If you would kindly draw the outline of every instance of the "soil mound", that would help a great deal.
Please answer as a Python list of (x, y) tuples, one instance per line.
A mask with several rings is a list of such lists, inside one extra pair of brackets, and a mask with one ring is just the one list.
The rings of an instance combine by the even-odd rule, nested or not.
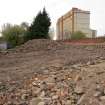
[(63, 42), (59, 41), (55, 41), (46, 39), (33, 39), (35, 40), (31, 40), (20, 46), (18, 46), (14, 49), (13, 50), (13, 51), (20, 52), (26, 52), (39, 51), (48, 50), (52, 50), (63, 49), (65, 47)]

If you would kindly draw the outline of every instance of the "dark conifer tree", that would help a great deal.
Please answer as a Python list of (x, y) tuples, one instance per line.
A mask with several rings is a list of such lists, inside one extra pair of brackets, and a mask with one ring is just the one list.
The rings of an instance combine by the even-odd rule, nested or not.
[(45, 9), (45, 7), (41, 13), (41, 10), (35, 18), (33, 22), (29, 28), (28, 31), (27, 36), (27, 40), (34, 39), (41, 39), (45, 38), (45, 39), (49, 38), (48, 31), (49, 33), (49, 28), (51, 24), (50, 19)]

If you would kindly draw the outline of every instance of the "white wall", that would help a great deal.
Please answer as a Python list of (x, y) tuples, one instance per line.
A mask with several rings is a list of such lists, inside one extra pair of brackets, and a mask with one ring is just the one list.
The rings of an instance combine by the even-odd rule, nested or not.
[(3, 42), (4, 43), (0, 43), (0, 49), (2, 50), (6, 50), (7, 48), (7, 43)]

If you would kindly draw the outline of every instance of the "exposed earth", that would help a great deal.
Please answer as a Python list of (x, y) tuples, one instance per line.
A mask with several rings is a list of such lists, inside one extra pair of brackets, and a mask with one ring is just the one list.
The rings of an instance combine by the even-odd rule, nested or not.
[(41, 39), (39, 40), (33, 40), (28, 42), (23, 45), (7, 51), (0, 52), (0, 105), (105, 105), (105, 43), (84, 45), (80, 44), (71, 44), (64, 42)]

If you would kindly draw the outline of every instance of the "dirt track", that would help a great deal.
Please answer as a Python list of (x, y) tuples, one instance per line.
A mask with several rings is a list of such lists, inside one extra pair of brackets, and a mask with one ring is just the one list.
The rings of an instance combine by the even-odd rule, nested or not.
[[(34, 40), (26, 43), (26, 44), (6, 52), (0, 53), (0, 79), (1, 83), (0, 88), (1, 94), (7, 94), (8, 92), (8, 90), (11, 94), (14, 89), (15, 92), (16, 91), (20, 88), (23, 88), (24, 84), (23, 83), (31, 78), (35, 75), (35, 73), (39, 74), (43, 74), (44, 71), (49, 72), (49, 77), (51, 76), (50, 72), (55, 72), (57, 75), (57, 72), (61, 73), (61, 71), (65, 73), (66, 76), (66, 71), (64, 71), (64, 68), (67, 68), (67, 70), (74, 69), (74, 72), (69, 71), (72, 75), (71, 76), (73, 83), (76, 82), (72, 79), (78, 74), (80, 74), (80, 77), (86, 78), (82, 81), (75, 84), (81, 84), (81, 86), (85, 86), (86, 91), (88, 90), (89, 91), (86, 87), (87, 87), (103, 80), (104, 78), (103, 74), (100, 76), (96, 75), (94, 71), (98, 68), (104, 72), (105, 68), (103, 65), (105, 64), (104, 62), (105, 58), (105, 46), (104, 44), (90, 45), (71, 45), (67, 43), (51, 41), (47, 40)], [(83, 67), (81, 68), (76, 65), (81, 65), (86, 67), (86, 71), (84, 72), (79, 71), (75, 71), (75, 69), (81, 69), (85, 67)], [(99, 62), (103, 62), (101, 66), (101, 64), (96, 67), (91, 68), (90, 66), (87, 69), (86, 65), (92, 65), (96, 64)], [(75, 97), (79, 97), (74, 104), (67, 104), (70, 105), (77, 105), (76, 102), (80, 99), (81, 95)], [(86, 101), (87, 103), (86, 105), (105, 105), (103, 104), (89, 104), (88, 102), (90, 101)], [(2, 90), (2, 83), (3, 85), (3, 86), (8, 87), (8, 88), (5, 93), (5, 87), (3, 91)], [(32, 98), (32, 97), (28, 99), (27, 98), (27, 103), (30, 105), (34, 105), (35, 104), (30, 104), (28, 103)], [(14, 87), (13, 90), (12, 90), (9, 88)], [(86, 104), (81, 103), (80, 105), (84, 105)], [(52, 103), (52, 105), (57, 105), (53, 103)], [(91, 78), (88, 77), (89, 74)], [(15, 104), (17, 105), (21, 105), (21, 104)], [(26, 105), (27, 104), (23, 104), (22, 105)], [(1, 98), (2, 101), (1, 102), (4, 100), (2, 99)], [(87, 72), (88, 69), (89, 72)], [(94, 81), (91, 80), (95, 79), (94, 80)], [(92, 86), (95, 87), (95, 86), (96, 85)], [(8, 99), (9, 101), (11, 100), (9, 99)], [(89, 70), (92, 69), (91, 71)], [(100, 77), (103, 76), (102, 78)]]

